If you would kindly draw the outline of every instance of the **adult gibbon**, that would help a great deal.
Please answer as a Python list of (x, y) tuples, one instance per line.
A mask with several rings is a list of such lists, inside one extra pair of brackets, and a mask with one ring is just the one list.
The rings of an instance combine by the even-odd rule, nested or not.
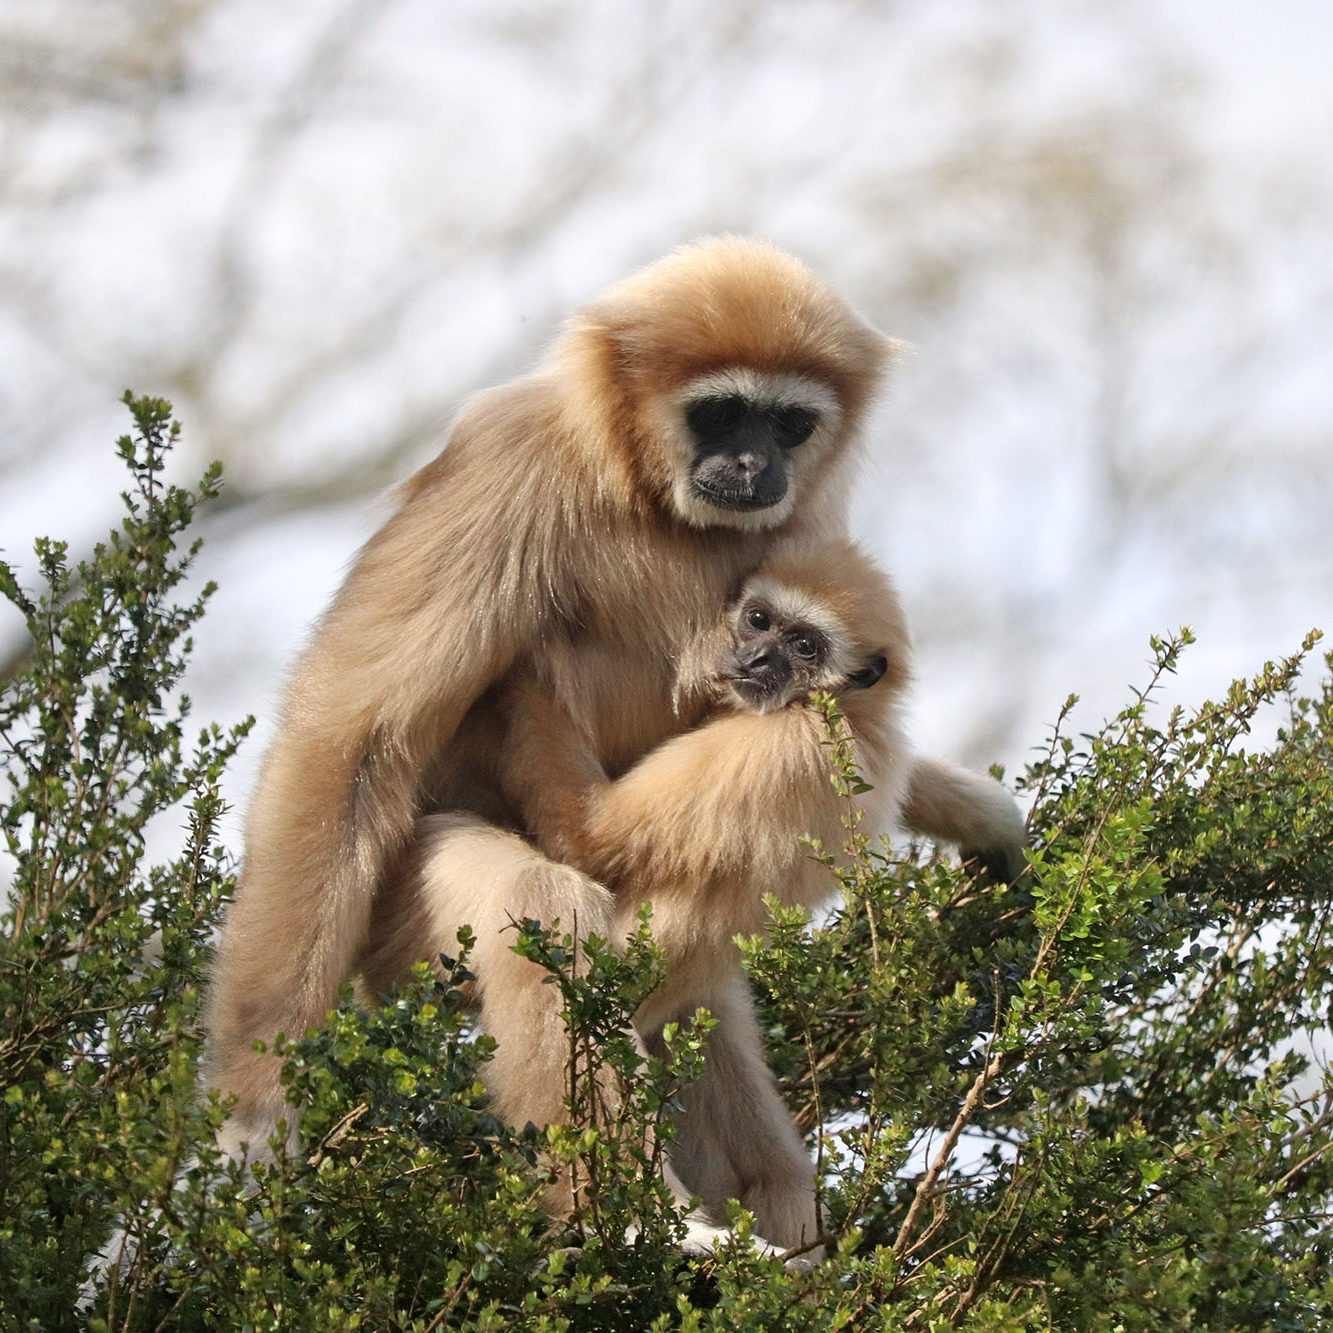
[[(452, 950), (462, 920), (478, 930), (471, 964), (482, 980), (484, 1020), (500, 1043), (491, 1070), (498, 1087), (563, 1087), (558, 1001), (536, 967), (515, 957), (499, 927), (513, 918), (574, 921), (605, 934), (614, 908), (607, 889), (526, 845), (476, 879), (461, 916), (440, 919), (407, 874), (418, 817), (447, 810), (511, 829), (519, 820), (499, 781), (507, 683), (557, 658), (563, 668), (550, 682), (607, 772), (619, 772), (699, 717), (672, 705), (676, 660), (776, 544), (841, 530), (854, 439), (891, 348), (793, 258), (759, 241), (722, 237), (681, 249), (609, 289), (577, 315), (534, 374), (480, 394), (465, 406), (442, 454), (405, 483), (396, 514), (366, 544), (299, 661), (249, 810), (241, 881), (221, 934), (209, 1001), (209, 1083), (236, 1098), (220, 1141), (229, 1152), (263, 1152), (279, 1117), (288, 1117), (276, 1059), (252, 1046), (321, 1023), (343, 980), (396, 940), (417, 959)], [(547, 1106), (499, 1099), (499, 1111), (518, 1123), (548, 1119)]]
[[(836, 857), (846, 840), (847, 801), (831, 784), (827, 726), (807, 698), (818, 689), (834, 694), (854, 743), (856, 767), (873, 786), (872, 827), (898, 823), (912, 786), (947, 789), (938, 833), (959, 842), (980, 834), (977, 848), (1013, 873), (1021, 862), (1023, 823), (1013, 799), (994, 780), (911, 755), (897, 715), (909, 671), (909, 638), (901, 605), (889, 581), (853, 543), (831, 540), (773, 560), (750, 578), (722, 621), (685, 656), (685, 688), (714, 699), (712, 719), (658, 747), (613, 781), (547, 683), (534, 676), (515, 684), (505, 756), (507, 788), (538, 842), (605, 885), (613, 897), (613, 937), (632, 934), (642, 902), (651, 904), (653, 937), (665, 956), (665, 978), (636, 1015), (635, 1027), (651, 1047), (664, 1026), (706, 1006), (718, 1017), (701, 1083), (689, 1090), (671, 1158), (673, 1186), (697, 1193), (714, 1221), (732, 1197), (754, 1212), (758, 1234), (779, 1247), (806, 1245), (816, 1236), (812, 1166), (767, 1068), (733, 938), (764, 926), (764, 894), (811, 906), (829, 895), (832, 877), (797, 840), (805, 832)], [(449, 916), (462, 912), (473, 876), (501, 866), (522, 844), (515, 834), (453, 819), (427, 831), (418, 872), (424, 894)], [(502, 1088), (503, 1101), (532, 1105), (549, 1092)]]
[[(404, 485), (398, 510), (364, 548), (298, 664), (248, 817), (242, 879), (223, 928), (210, 996), (208, 1082), (236, 1099), (220, 1142), (232, 1153), (263, 1153), (285, 1106), (277, 1060), (252, 1046), (321, 1023), (342, 982), (359, 971), (383, 987), (417, 961), (453, 951), (459, 925), (471, 924), (482, 1022), (499, 1042), (489, 1072), (497, 1114), (516, 1124), (563, 1119), (567, 1047), (556, 990), (510, 948), (513, 920), (577, 922), (580, 933), (613, 934), (618, 900), (606, 885), (515, 835), (546, 800), (539, 775), (521, 810), (504, 782), (512, 702), (536, 679), (605, 774), (623, 774), (648, 752), (707, 716), (706, 690), (676, 689), (690, 656), (744, 580), (768, 558), (840, 532), (854, 438), (891, 347), (792, 258), (762, 243), (725, 237), (682, 249), (610, 289), (577, 316), (535, 374), (481, 394), (465, 407), (442, 454)], [(773, 1091), (743, 986), (729, 967), (705, 1002), (718, 1015), (689, 1149), (702, 1163), (745, 1160), (746, 1104), (757, 1097), (761, 1126), (772, 1119)], [(979, 804), (951, 768), (920, 763), (905, 776), (905, 807), (924, 830), (946, 836), (972, 822), (966, 840), (982, 847), (1011, 845), (1011, 807)], [(787, 1163), (742, 1192), (720, 1164), (717, 1171), (784, 1245), (808, 1236), (809, 1165), (788, 1127)], [(417, 870), (438, 855), (448, 862), (449, 892)]]

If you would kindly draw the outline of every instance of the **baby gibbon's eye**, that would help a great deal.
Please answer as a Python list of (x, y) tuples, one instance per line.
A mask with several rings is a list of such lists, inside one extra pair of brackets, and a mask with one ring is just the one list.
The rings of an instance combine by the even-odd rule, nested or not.
[(746, 622), (752, 628), (759, 631), (768, 630), (771, 626), (771, 619), (765, 612), (757, 608), (753, 608), (746, 613)]
[(802, 635), (793, 641), (793, 649), (800, 658), (807, 660), (814, 660), (818, 654), (819, 648), (818, 641), (811, 635)]

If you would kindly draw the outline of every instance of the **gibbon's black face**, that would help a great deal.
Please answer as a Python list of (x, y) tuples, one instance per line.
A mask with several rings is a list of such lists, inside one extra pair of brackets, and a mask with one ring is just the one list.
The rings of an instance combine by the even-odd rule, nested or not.
[(737, 392), (710, 393), (690, 399), (685, 408), (686, 422), (696, 450), (690, 472), (690, 484), (695, 497), (718, 509), (740, 513), (769, 509), (781, 503), (788, 493), (790, 453), (809, 440), (819, 424), (820, 412), (816, 405), (797, 402), (759, 402)]
[(737, 606), (732, 621), (732, 648), (718, 671), (738, 704), (747, 711), (766, 714), (819, 690), (862, 689), (871, 687), (886, 673), (888, 662), (884, 653), (856, 653), (843, 627), (825, 611), (779, 589), (765, 589), (763, 579), (758, 587), (750, 589)]

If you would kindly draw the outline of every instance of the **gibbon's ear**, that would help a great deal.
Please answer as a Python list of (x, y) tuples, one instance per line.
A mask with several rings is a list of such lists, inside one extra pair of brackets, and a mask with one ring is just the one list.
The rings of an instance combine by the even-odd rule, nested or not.
[(847, 678), (848, 682), (852, 687), (860, 689), (868, 689), (877, 683), (884, 675), (888, 668), (888, 660), (884, 654), (880, 653), (872, 656), (861, 669), (848, 674)]

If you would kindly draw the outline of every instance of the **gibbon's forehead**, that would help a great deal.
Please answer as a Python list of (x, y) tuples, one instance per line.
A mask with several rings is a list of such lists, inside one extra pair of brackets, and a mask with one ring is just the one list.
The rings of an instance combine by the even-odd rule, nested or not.
[(797, 259), (763, 242), (724, 236), (680, 249), (613, 286), (584, 313), (594, 326), (601, 326), (619, 346), (625, 369), (670, 392), (718, 367), (744, 367), (769, 374), (784, 373), (830, 386), (847, 412), (857, 408), (873, 389), (893, 344), (859, 318)]

